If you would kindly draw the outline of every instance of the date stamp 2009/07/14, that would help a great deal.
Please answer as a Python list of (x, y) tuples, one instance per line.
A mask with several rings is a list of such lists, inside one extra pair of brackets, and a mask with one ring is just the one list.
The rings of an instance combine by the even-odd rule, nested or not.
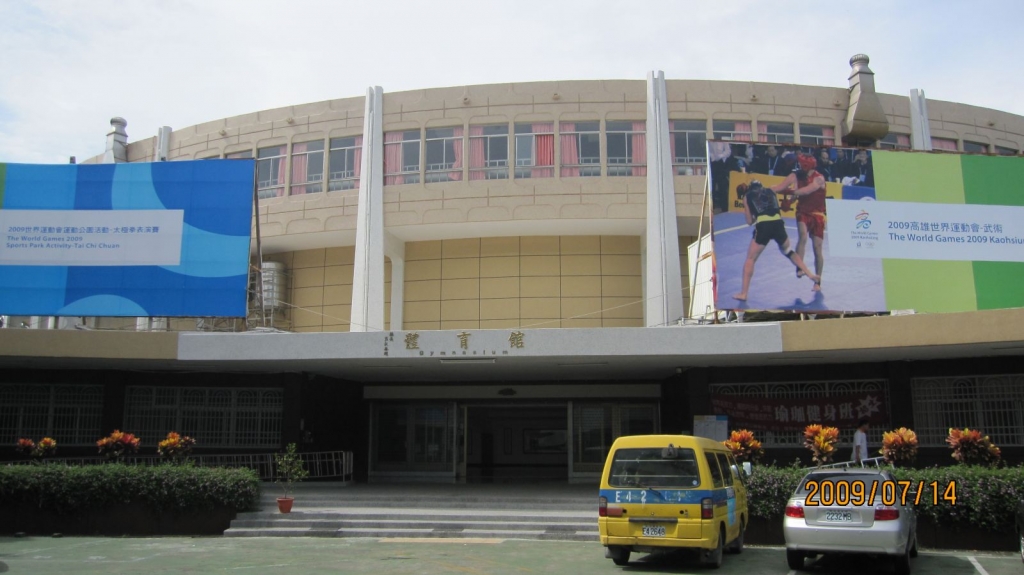
[(936, 481), (928, 483), (922, 481), (914, 482), (906, 480), (884, 480), (872, 481), (837, 479), (830, 479), (826, 481), (809, 480), (804, 487), (807, 492), (804, 506), (852, 506), (871, 505), (880, 499), (881, 505), (892, 506), (920, 505), (924, 504), (939, 505), (941, 501), (956, 506), (957, 492), (957, 481), (951, 481), (943, 485)]

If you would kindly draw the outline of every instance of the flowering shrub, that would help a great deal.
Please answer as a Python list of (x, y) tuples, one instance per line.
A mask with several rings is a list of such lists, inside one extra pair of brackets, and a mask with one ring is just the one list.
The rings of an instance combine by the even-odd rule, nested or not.
[(157, 449), (158, 454), (166, 458), (174, 460), (182, 460), (188, 457), (196, 443), (194, 439), (188, 436), (182, 436), (176, 432), (168, 432), (167, 438), (159, 443)]
[(140, 443), (140, 439), (130, 433), (124, 433), (119, 430), (116, 430), (108, 436), (96, 442), (99, 453), (111, 459), (117, 459), (126, 454), (134, 454), (138, 452)]
[(16, 443), (15, 448), (16, 452), (22, 455), (26, 456), (30, 456), (35, 449), (35, 443), (31, 439), (25, 438), (20, 438)]
[(819, 424), (811, 424), (806, 427), (804, 433), (804, 446), (812, 452), (812, 459), (818, 466), (831, 463), (837, 451), (836, 446), (839, 439), (839, 432), (837, 428), (833, 427), (824, 427)]
[(740, 462), (748, 462), (755, 463), (764, 456), (764, 452), (761, 442), (755, 439), (753, 432), (745, 429), (731, 431), (729, 439), (723, 442), (732, 452), (736, 460)]
[(38, 444), (27, 438), (20, 438), (15, 445), (15, 450), (20, 454), (31, 457), (34, 459), (42, 459), (56, 453), (57, 442), (53, 439), (45, 436)]
[(988, 436), (983, 436), (979, 430), (950, 428), (946, 441), (954, 453), (950, 455), (960, 463), (979, 465), (996, 465), (1001, 457), (1000, 449), (993, 444)]
[(891, 464), (900, 463), (911, 463), (916, 458), (918, 446), (918, 440), (915, 432), (902, 426), (901, 428), (883, 433), (882, 448), (878, 451), (884, 457), (885, 461)]
[[(892, 471), (897, 479), (907, 481), (921, 493), (920, 501), (915, 507), (919, 520), (926, 520), (949, 529), (978, 529), (994, 533), (1006, 532), (1013, 529), (1017, 501), (1024, 496), (1024, 467), (998, 468), (966, 465), (919, 469), (897, 469)], [(751, 516), (774, 521), (782, 517), (786, 503), (808, 470), (797, 467), (778, 467), (771, 465), (755, 466), (747, 482), (748, 506)], [(938, 492), (933, 492), (933, 481)], [(950, 485), (955, 485), (954, 491), (950, 491)], [(955, 503), (949, 495), (955, 495)]]
[(747, 480), (747, 493), (748, 507), (751, 517), (773, 520), (782, 517), (789, 497), (795, 492), (797, 485), (808, 471), (797, 466), (783, 467), (777, 467), (773, 465), (761, 465), (753, 467), (752, 474)]

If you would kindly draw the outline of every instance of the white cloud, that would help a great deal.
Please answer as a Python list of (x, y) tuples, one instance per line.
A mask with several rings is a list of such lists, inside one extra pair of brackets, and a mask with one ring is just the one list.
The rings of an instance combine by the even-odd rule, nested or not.
[(752, 1), (702, 3), (665, 1), (632, 2), (590, 1), (440, 2), (390, 1), (362, 2), (264, 1), (113, 2), (4, 1), (0, 27), (0, 162), (65, 162), (71, 154), (83, 158), (101, 153), (110, 116), (125, 116), (131, 141), (153, 136), (161, 124), (176, 128), (279, 106), (361, 95), (369, 84), (394, 91), (466, 84), (570, 79), (643, 78), (648, 69), (664, 69), (668, 78), (755, 81), (845, 87), (850, 55), (864, 51), (871, 56), (879, 91), (904, 95), (912, 88), (924, 88), (929, 97), (1024, 113), (1016, 94), (1024, 83), (1007, 65), (1024, 7), (1015, 1), (930, 2), (926, 12), (914, 5), (884, 2), (806, 3), (804, 8)]

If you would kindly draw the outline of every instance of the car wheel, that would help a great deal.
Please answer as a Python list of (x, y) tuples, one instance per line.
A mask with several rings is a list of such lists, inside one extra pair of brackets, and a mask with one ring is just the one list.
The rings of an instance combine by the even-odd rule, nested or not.
[(805, 555), (802, 551), (791, 550), (787, 549), (786, 554), (788, 566), (792, 570), (802, 570), (804, 567), (804, 559)]
[(710, 567), (716, 569), (722, 567), (726, 535), (725, 532), (724, 527), (720, 527), (720, 529), (717, 546), (716, 548), (707, 554), (707, 558), (705, 564)]
[(911, 561), (910, 563), (911, 553), (909, 544), (903, 555), (894, 557), (894, 572), (898, 575), (910, 575), (911, 571)]
[(735, 554), (742, 554), (744, 546), (745, 526), (745, 522), (741, 522), (740, 530), (739, 534), (735, 540), (731, 543), (728, 549), (730, 553)]
[(628, 548), (620, 547), (608, 547), (608, 555), (612, 560), (615, 565), (623, 566), (628, 564), (631, 552)]

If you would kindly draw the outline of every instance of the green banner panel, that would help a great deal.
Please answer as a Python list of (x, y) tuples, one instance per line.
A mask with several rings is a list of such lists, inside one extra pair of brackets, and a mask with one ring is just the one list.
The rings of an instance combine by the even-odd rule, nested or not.
[(913, 309), (921, 313), (972, 311), (977, 309), (974, 269), (971, 262), (949, 261), (901, 260), (887, 259), (883, 261), (886, 301), (888, 309)]
[(955, 154), (944, 155), (938, 154), (880, 151), (874, 151), (872, 157), (874, 167), (876, 200), (883, 201), (959, 204), (965, 203), (961, 157)]
[[(962, 156), (962, 165), (966, 203), (973, 204), (1024, 206), (1024, 163), (1018, 157)], [(978, 309), (994, 309), (1024, 307), (1024, 263), (1006, 262), (980, 262), (973, 262)]]

